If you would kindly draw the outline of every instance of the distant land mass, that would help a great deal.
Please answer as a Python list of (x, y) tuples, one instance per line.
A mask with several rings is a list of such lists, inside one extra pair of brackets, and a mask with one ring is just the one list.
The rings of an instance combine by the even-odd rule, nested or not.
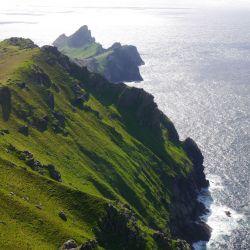
[(132, 45), (122, 45), (117, 42), (110, 47), (106, 49), (99, 43), (98, 44), (93, 36), (92, 38), (91, 32), (88, 28), (88, 26), (84, 25), (78, 30), (70, 36), (66, 36), (65, 34), (60, 35), (53, 43), (54, 46), (58, 48), (59, 51), (68, 56), (76, 63), (81, 66), (86, 66), (89, 71), (101, 74), (108, 80), (115, 83), (119, 82), (123, 82), (142, 81), (143, 79), (141, 75), (140, 76), (139, 66), (143, 65), (144, 63), (136, 47)]

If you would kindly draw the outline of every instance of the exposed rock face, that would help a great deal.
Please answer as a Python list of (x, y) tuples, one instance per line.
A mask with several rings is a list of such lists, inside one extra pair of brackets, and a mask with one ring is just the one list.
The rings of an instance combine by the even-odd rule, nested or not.
[[(160, 249), (166, 250), (171, 249), (172, 249), (171, 245), (171, 241), (164, 235), (164, 233), (159, 232), (155, 232), (153, 236), (154, 239), (157, 243)], [(181, 250), (191, 250), (191, 248), (189, 244), (185, 241), (181, 240), (178, 239), (176, 245), (176, 249)]]
[[(79, 65), (82, 66), (86, 66), (90, 71), (102, 74), (109, 81), (117, 83), (118, 82), (124, 81), (128, 82), (133, 81), (143, 81), (139, 71), (139, 66), (143, 65), (144, 63), (140, 56), (136, 47), (131, 45), (125, 45), (123, 46), (119, 43), (114, 43), (110, 48), (104, 49), (100, 44), (95, 42), (95, 38), (91, 36), (91, 32), (86, 25), (82, 27), (72, 35), (68, 37), (64, 34), (58, 37), (53, 44), (55, 46), (63, 53), (67, 55)], [(76, 54), (72, 54), (72, 49), (74, 52), (74, 49), (78, 51), (77, 55), (79, 55), (80, 50), (82, 56), (76, 56)], [(91, 45), (93, 47), (91, 55), (88, 51)]]
[(56, 181), (60, 182), (62, 181), (60, 172), (56, 170), (55, 166), (51, 164), (47, 164), (49, 165), (43, 166), (43, 167), (47, 168), (52, 179), (56, 180)]
[(178, 134), (172, 122), (159, 110), (157, 105), (154, 101), (154, 97), (142, 89), (131, 87), (133, 88), (129, 88), (124, 85), (124, 89), (119, 97), (118, 106), (127, 109), (132, 109), (136, 114), (137, 121), (143, 126), (149, 127), (149, 128), (157, 130), (162, 126), (167, 128), (169, 132), (169, 136), (170, 140), (176, 141), (180, 140)]
[(60, 250), (93, 250), (97, 249), (98, 245), (96, 241), (94, 240), (90, 240), (83, 244), (79, 246), (77, 244), (75, 241), (76, 240), (71, 239), (67, 241), (61, 246)]
[(136, 220), (135, 216), (131, 210), (127, 208), (122, 212), (117, 210), (114, 206), (110, 204), (107, 209), (107, 213), (105, 217), (100, 221), (98, 228), (95, 229), (96, 233), (99, 244), (104, 247), (111, 246), (113, 241), (119, 242), (120, 249), (144, 249), (145, 245), (145, 240), (140, 232), (139, 228), (137, 227)]
[(77, 48), (84, 46), (88, 44), (93, 43), (95, 42), (95, 38), (91, 36), (91, 32), (85, 24), (84, 26), (80, 27), (76, 32), (69, 37), (68, 37), (64, 34), (60, 36), (55, 40), (53, 44), (56, 46), (58, 46), (63, 42), (67, 40), (67, 42), (70, 47)]
[(50, 90), (46, 90), (45, 92), (44, 90), (44, 94), (43, 96), (44, 100), (50, 109), (53, 110), (55, 106), (54, 96), (52, 92)]
[(59, 182), (62, 182), (61, 175), (54, 165), (50, 164), (46, 165), (43, 165), (39, 160), (35, 159), (32, 153), (28, 151), (20, 151), (10, 144), (8, 147), (8, 152), (15, 154), (18, 158), (26, 163), (32, 170), (37, 171), (42, 174), (43, 174), (46, 172), (48, 173), (51, 178)]
[(204, 170), (203, 163), (203, 157), (201, 152), (196, 144), (192, 139), (188, 138), (184, 143), (184, 148), (188, 155), (192, 161), (193, 165), (193, 171), (189, 174), (188, 178), (175, 178), (173, 185), (173, 201), (171, 205), (171, 231), (173, 236), (184, 239), (191, 244), (197, 241), (201, 240), (208, 241), (211, 235), (211, 228), (199, 219), (201, 215), (206, 213), (206, 210), (203, 204), (197, 201), (197, 198), (201, 188), (207, 188), (209, 184), (205, 177), (203, 170)]
[(32, 82), (37, 84), (43, 87), (47, 88), (51, 87), (52, 84), (50, 79), (46, 73), (40, 68), (37, 66), (33, 66), (33, 68), (29, 71), (29, 75), (28, 77)]
[(82, 68), (78, 65), (77, 65), (70, 60), (69, 57), (64, 55), (61, 52), (60, 53), (56, 47), (46, 45), (41, 48), (41, 52), (42, 50), (44, 53), (45, 59), (49, 65), (53, 65), (58, 64), (62, 66), (68, 73), (73, 75), (77, 77), (84, 74), (89, 75), (88, 69)]
[(127, 45), (123, 46), (114, 48), (112, 53), (108, 56), (107, 61), (106, 67), (104, 71), (104, 76), (109, 80), (112, 82), (118, 82), (123, 81), (127, 82), (136, 81), (142, 81), (143, 79), (141, 75), (140, 76), (139, 66), (143, 65), (144, 63), (141, 58), (136, 47), (131, 45)]
[(79, 247), (79, 250), (94, 250), (98, 248), (98, 244), (95, 240), (91, 240), (83, 244)]
[(7, 87), (4, 87), (0, 88), (0, 104), (2, 108), (2, 116), (5, 121), (7, 121), (9, 118), (11, 111), (11, 93), (9, 88)]
[(17, 46), (22, 49), (24, 49), (35, 48), (39, 46), (35, 45), (33, 41), (29, 39), (26, 39), (17, 37), (13, 37), (9, 39), (4, 40), (11, 45), (16, 46)]

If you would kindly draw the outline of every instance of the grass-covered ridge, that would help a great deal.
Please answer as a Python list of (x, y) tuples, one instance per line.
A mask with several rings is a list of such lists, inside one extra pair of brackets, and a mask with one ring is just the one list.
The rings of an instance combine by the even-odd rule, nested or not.
[[(169, 228), (172, 179), (176, 176), (186, 176), (192, 169), (192, 164), (187, 156), (172, 124), (157, 108), (151, 96), (143, 91), (128, 87), (122, 84), (114, 85), (108, 82), (101, 77), (77, 66), (51, 47), (22, 46), (26, 40), (8, 40), (0, 43), (0, 102), (2, 109), (0, 119), (0, 236), (2, 249), (56, 249), (67, 240), (73, 238), (80, 244), (92, 239), (98, 239), (98, 230), (100, 219), (106, 216), (108, 204), (115, 202), (115, 206), (122, 211), (123, 204), (133, 211), (136, 222), (136, 226), (145, 242), (138, 245), (138, 249), (162, 249), (153, 239), (154, 230), (160, 230), (170, 237)], [(110, 245), (107, 238), (107, 243), (98, 245), (106, 249), (119, 249), (122, 240), (114, 241)], [(57, 215), (62, 211), (66, 214), (67, 222)], [(177, 249), (177, 241), (170, 241), (171, 249)], [(60, 174), (60, 180), (54, 177), (54, 171)], [(135, 245), (128, 245), (128, 249), (137, 249)], [(1, 93), (9, 93), (10, 99), (6, 100), (6, 94)], [(54, 169), (51, 174), (49, 166), (53, 165)]]

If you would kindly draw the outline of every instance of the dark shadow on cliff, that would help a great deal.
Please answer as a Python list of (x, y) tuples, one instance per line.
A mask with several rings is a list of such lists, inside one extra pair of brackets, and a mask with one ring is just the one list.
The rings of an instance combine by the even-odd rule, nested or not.
[(5, 86), (5, 87), (0, 88), (0, 104), (2, 108), (2, 116), (4, 121), (8, 121), (9, 117), (10, 117), (11, 109), (11, 93), (9, 88)]
[[(142, 89), (128, 87), (128, 86), (122, 83), (118, 84), (114, 84), (107, 81), (100, 76), (95, 74), (90, 74), (89, 80), (85, 80), (82, 86), (91, 94), (103, 105), (107, 107), (115, 104), (120, 114), (124, 126), (127, 132), (141, 142), (144, 146), (148, 148), (160, 158), (169, 164), (174, 168), (174, 162), (170, 155), (167, 152), (164, 145), (165, 141), (162, 128), (168, 129), (168, 134), (169, 140), (177, 145), (180, 143), (177, 131), (172, 123), (158, 108), (152, 95), (146, 92)], [(91, 82), (91, 84), (87, 83)]]
[[(81, 144), (77, 143), (77, 145), (81, 152), (89, 158), (93, 163), (95, 170), (98, 174), (101, 179), (108, 180), (115, 192), (119, 193), (123, 197), (134, 207), (135, 207), (141, 216), (149, 218), (146, 212), (145, 205), (142, 204), (141, 199), (136, 193), (124, 180), (111, 163), (106, 160), (96, 153), (87, 149)], [(112, 191), (112, 190), (104, 186), (101, 182), (93, 178), (89, 178), (94, 184), (97, 189), (106, 197), (110, 199), (117, 199)], [(152, 226), (156, 226), (152, 219), (151, 224)]]

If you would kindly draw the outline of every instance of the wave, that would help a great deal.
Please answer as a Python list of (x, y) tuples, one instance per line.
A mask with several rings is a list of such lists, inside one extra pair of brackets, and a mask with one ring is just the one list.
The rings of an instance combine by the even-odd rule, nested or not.
[(201, 219), (207, 223), (212, 229), (211, 238), (209, 242), (200, 241), (193, 244), (194, 250), (217, 250), (221, 245), (225, 245), (228, 238), (232, 234), (233, 230), (237, 229), (240, 225), (245, 219), (244, 214), (239, 213), (232, 209), (224, 205), (221, 205), (217, 197), (220, 192), (224, 187), (222, 181), (220, 177), (216, 175), (209, 175), (208, 178), (210, 181), (210, 185), (209, 189), (203, 189), (199, 195), (198, 200), (203, 203), (209, 212), (205, 215), (201, 216)]

